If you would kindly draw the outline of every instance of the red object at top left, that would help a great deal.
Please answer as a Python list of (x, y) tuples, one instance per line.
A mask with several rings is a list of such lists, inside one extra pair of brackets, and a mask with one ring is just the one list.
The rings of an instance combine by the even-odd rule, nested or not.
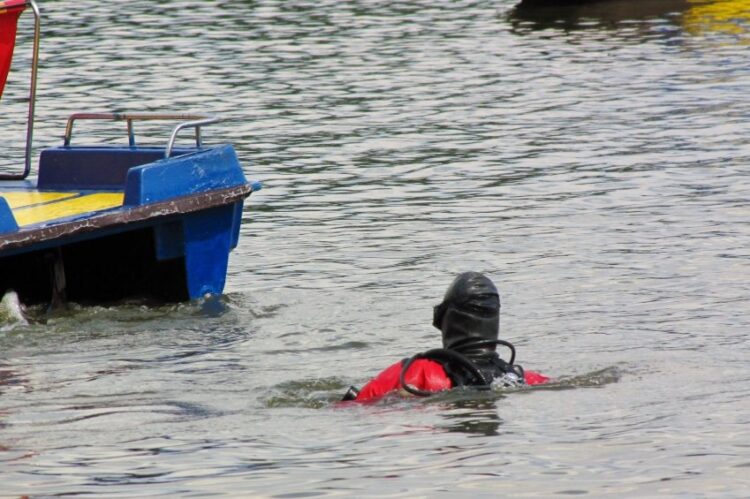
[(27, 6), (27, 0), (6, 0), (0, 2), (0, 97), (2, 97), (3, 90), (6, 82), (12, 59), (15, 43), (17, 24), (19, 16)]

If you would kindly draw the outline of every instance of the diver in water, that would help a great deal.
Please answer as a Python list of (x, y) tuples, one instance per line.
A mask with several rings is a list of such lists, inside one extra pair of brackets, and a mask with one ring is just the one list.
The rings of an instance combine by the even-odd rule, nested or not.
[[(372, 401), (394, 391), (401, 391), (420, 396), (428, 396), (437, 392), (463, 386), (469, 386), (487, 389), (494, 385), (507, 386), (546, 384), (550, 379), (542, 374), (525, 370), (515, 363), (515, 348), (508, 342), (498, 339), (500, 302), (498, 291), (490, 279), (478, 272), (466, 272), (457, 276), (448, 289), (442, 303), (434, 307), (433, 326), (442, 331), (443, 348), (434, 349), (397, 362), (384, 370), (359, 390), (351, 386), (342, 400)], [(510, 349), (510, 358), (507, 362), (496, 353), (497, 345)]]

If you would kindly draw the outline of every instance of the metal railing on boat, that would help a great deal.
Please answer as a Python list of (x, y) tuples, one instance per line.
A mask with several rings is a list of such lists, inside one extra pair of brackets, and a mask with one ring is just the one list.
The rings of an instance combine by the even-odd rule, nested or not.
[(178, 124), (173, 129), (165, 148), (165, 159), (170, 157), (177, 137), (180, 131), (186, 128), (193, 128), (195, 132), (196, 149), (202, 147), (202, 140), (201, 127), (222, 121), (218, 116), (199, 114), (174, 114), (152, 113), (74, 113), (68, 119), (64, 139), (64, 146), (71, 146), (74, 122), (80, 120), (95, 120), (126, 121), (129, 147), (136, 147), (133, 121), (174, 120), (189, 120)]
[[(64, 145), (69, 147), (72, 137), (73, 123), (77, 120), (103, 120), (126, 121), (127, 125), (129, 145), (135, 147), (135, 139), (133, 125), (133, 121), (170, 120), (187, 120), (175, 126), (165, 147), (165, 158), (169, 158), (172, 153), (176, 139), (181, 130), (192, 127), (195, 131), (196, 148), (202, 147), (202, 141), (201, 128), (210, 124), (221, 122), (220, 118), (212, 115), (200, 114), (129, 113), (113, 113), (75, 113), (68, 118), (64, 140)], [(0, 0), (0, 15), (11, 11), (19, 12), (30, 6), (35, 16), (31, 74), (25, 153), (25, 161), (23, 173), (17, 174), (8, 174), (0, 173), (0, 180), (23, 180), (30, 174), (31, 168), (33, 133), (35, 109), (41, 28), (41, 15), (38, 7), (34, 0)]]

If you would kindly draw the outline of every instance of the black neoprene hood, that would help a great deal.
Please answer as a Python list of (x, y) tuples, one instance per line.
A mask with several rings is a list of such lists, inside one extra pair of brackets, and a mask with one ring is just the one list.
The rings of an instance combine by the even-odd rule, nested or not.
[[(497, 289), (490, 279), (478, 272), (466, 272), (457, 276), (447, 290), (442, 303), (436, 306), (434, 312), (433, 325), (442, 331), (443, 348), (450, 349), (472, 340), (497, 340), (499, 332), (499, 319), (500, 301)], [(490, 347), (484, 347), (475, 352), (466, 352), (480, 354), (495, 349), (494, 345)]]

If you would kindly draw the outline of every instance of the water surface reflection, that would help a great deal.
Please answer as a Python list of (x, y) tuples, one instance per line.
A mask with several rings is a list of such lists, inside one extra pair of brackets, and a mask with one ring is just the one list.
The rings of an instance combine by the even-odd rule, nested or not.
[[(239, 247), (231, 256), (226, 297), (220, 303), (154, 307), (133, 303), (98, 308), (74, 306), (68, 313), (0, 328), (0, 370), (8, 371), (0, 388), (0, 480), (4, 494), (131, 496), (135, 493), (158, 495), (425, 497), (498, 494), (686, 497), (700, 490), (722, 497), (741, 497), (746, 488), (743, 440), (750, 297), (750, 228), (747, 217), (750, 110), (745, 17), (741, 2), (598, 2), (546, 13), (511, 1), (354, 2), (212, 2), (134, 0), (126, 5), (83, 0), (72, 10), (67, 2), (47, 2), (36, 146), (59, 145), (67, 113), (86, 110), (201, 111), (226, 115), (229, 121), (205, 131), (206, 142), (233, 142), (248, 176), (265, 182), (246, 207)], [(491, 275), (502, 295), (501, 335), (518, 347), (520, 363), (558, 378), (556, 387), (499, 394), (495, 398), (418, 400), (342, 409), (334, 403), (349, 384), (361, 385), (384, 366), (438, 343), (430, 312), (454, 274), (472, 269)], [(2, 130), (22, 129), (23, 94), (14, 86), (3, 101)], [(125, 142), (122, 130), (80, 129), (81, 141)], [(13, 63), (22, 66), (28, 55), (21, 50)]]

